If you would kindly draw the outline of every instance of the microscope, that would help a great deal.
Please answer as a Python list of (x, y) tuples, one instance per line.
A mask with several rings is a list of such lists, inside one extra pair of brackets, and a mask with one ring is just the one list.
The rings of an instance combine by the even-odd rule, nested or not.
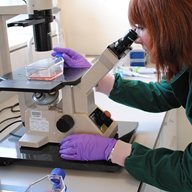
[[(115, 137), (118, 131), (118, 123), (111, 118), (110, 113), (99, 108), (95, 103), (94, 92), (94, 88), (98, 83), (131, 49), (131, 45), (137, 38), (137, 34), (134, 30), (130, 30), (126, 35), (108, 46), (93, 65), (88, 69), (65, 69), (64, 74), (50, 81), (45, 81), (27, 80), (23, 71), (20, 71), (10, 75), (10, 74), (4, 76), (4, 81), (0, 82), (0, 90), (11, 91), (17, 91), (18, 95), (22, 121), (24, 125), (24, 134), (19, 140), (19, 145), (22, 147), (38, 148), (50, 143), (58, 143), (65, 137), (71, 134), (78, 133), (83, 133), (98, 134), (107, 137)], [(52, 49), (52, 45), (50, 33), (51, 32), (50, 23), (54, 20), (54, 16), (52, 14), (52, 0), (28, 0), (27, 2), (29, 17), (27, 20), (10, 24), (10, 26), (33, 26), (34, 42), (36, 51), (48, 51)]]
[[(112, 119), (107, 111), (103, 111), (95, 104), (94, 95), (94, 88), (97, 84), (114, 66), (121, 58), (125, 56), (130, 49), (130, 46), (137, 37), (135, 30), (130, 30), (128, 34), (123, 38), (109, 45), (92, 67), (85, 72), (82, 76), (79, 83), (75, 85), (66, 84), (59, 90), (49, 93), (37, 92), (33, 93), (32, 97), (33, 103), (25, 102), (25, 125), (26, 131), (22, 138), (19, 141), (21, 146), (38, 148), (48, 143), (59, 143), (61, 139), (71, 134), (78, 133), (86, 133), (97, 134), (108, 137), (114, 137), (118, 130), (118, 124)], [(62, 98), (59, 98), (60, 94)]]

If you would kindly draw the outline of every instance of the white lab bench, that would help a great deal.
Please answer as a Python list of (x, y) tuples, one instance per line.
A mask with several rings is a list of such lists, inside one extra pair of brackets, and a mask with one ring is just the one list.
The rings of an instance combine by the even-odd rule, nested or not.
[[(119, 172), (102, 172), (90, 171), (70, 170), (66, 170), (66, 175), (65, 182), (70, 192), (115, 192), (119, 191), (124, 192), (138, 192), (141, 182), (136, 180), (131, 176), (123, 169)], [(124, 106), (116, 103), (101, 93), (96, 93), (95, 97), (97, 105), (102, 108), (110, 111), (113, 119), (123, 121), (138, 121), (139, 125), (137, 131), (135, 140), (149, 147), (154, 148), (158, 140), (161, 128), (163, 124), (166, 113), (150, 113), (146, 112), (136, 109)], [(16, 165), (12, 165), (0, 167), (0, 176), (1, 184), (20, 186), (27, 186), (38, 179), (50, 173), (51, 168), (40, 167), (26, 166)], [(144, 191), (143, 187), (140, 191)], [(11, 102), (7, 101), (10, 105)]]

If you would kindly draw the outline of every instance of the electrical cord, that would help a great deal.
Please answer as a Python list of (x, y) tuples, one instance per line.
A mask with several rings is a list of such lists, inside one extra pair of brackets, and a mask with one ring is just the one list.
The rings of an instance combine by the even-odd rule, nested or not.
[(20, 116), (16, 116), (5, 119), (2, 121), (0, 123), (1, 124), (9, 120), (20, 118), (22, 116), (18, 115)]
[(9, 124), (3, 128), (0, 132), (1, 133), (2, 132), (12, 125), (16, 123), (23, 122), (20, 120), (16, 121), (15, 121)]
[(16, 112), (20, 112), (20, 110), (15, 110), (14, 108), (20, 105), (18, 104), (20, 103), (17, 103), (12, 106), (11, 107), (11, 112), (15, 113)]
[[(15, 103), (14, 105), (2, 108), (0, 111), (0, 113), (4, 112), (5, 110), (9, 110), (13, 113), (17, 113), (21, 111), (19, 109), (15, 109), (18, 105), (19, 107), (19, 103)], [(21, 120), (17, 120), (15, 121), (14, 121), (10, 123), (1, 129), (0, 132), (1, 133), (7, 129), (7, 128), (16, 123), (22, 122)], [(0, 125), (5, 122), (10, 120), (17, 119), (21, 117), (22, 116), (19, 115), (15, 116), (5, 119), (0, 122)]]
[(14, 113), (15, 112), (20, 112), (20, 110), (14, 110), (15, 107), (19, 106), (19, 103), (18, 103), (14, 104), (14, 105), (3, 108), (0, 110), (0, 113), (8, 109), (12, 110), (10, 111)]
[[(22, 120), (17, 118), (20, 118), (21, 116), (20, 114), (12, 117), (10, 117), (1, 121), (0, 123), (1, 127), (3, 123), (7, 121), (15, 119), (17, 119), (19, 120), (16, 120), (12, 122), (7, 122), (5, 126), (0, 130), (0, 134), (2, 134), (3, 138), (2, 138), (3, 140), (6, 136), (11, 135), (16, 138), (21, 138), (21, 136), (16, 134), (18, 132), (13, 131), (10, 133), (4, 135), (4, 133), (3, 132), (14, 124), (19, 123), (21, 124), (22, 122)], [(6, 109), (7, 110), (11, 110), (7, 113), (12, 113), (12, 114), (20, 112), (20, 110), (15, 108), (20, 105), (18, 104), (20, 103), (15, 103), (17, 104), (0, 109), (0, 116), (2, 112), (7, 112)], [(4, 166), (11, 165), (15, 160), (8, 158), (0, 158), (0, 166)], [(9, 130), (8, 131), (9, 133)]]

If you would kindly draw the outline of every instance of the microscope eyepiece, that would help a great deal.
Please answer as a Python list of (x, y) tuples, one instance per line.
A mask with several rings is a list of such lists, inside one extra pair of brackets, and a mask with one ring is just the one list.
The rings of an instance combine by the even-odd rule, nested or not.
[(135, 30), (131, 29), (123, 38), (121, 38), (115, 42), (108, 46), (108, 48), (116, 54), (119, 60), (123, 54), (124, 56), (126, 50), (131, 50), (131, 46), (133, 43), (138, 37), (138, 36)]
[(129, 31), (125, 37), (123, 38), (121, 43), (125, 44), (124, 45), (124, 46), (129, 47), (131, 46), (134, 41), (138, 38), (138, 36), (135, 30), (132, 29), (130, 30)]

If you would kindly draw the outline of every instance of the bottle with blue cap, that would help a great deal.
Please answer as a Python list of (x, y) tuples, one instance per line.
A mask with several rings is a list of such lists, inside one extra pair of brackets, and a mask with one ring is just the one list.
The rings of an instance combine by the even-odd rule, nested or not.
[(65, 184), (64, 183), (65, 173), (63, 169), (59, 168), (54, 168), (51, 172), (50, 176), (49, 174), (49, 179), (52, 183), (53, 184), (52, 187), (52, 192), (67, 192), (67, 188)]
[(49, 175), (44, 176), (46, 177), (41, 178), (38, 180), (29, 185), (27, 189), (24, 191), (29, 192), (37, 192), (41, 191), (54, 192), (67, 192), (67, 188), (64, 182), (65, 174), (64, 170), (60, 168), (54, 168)]

